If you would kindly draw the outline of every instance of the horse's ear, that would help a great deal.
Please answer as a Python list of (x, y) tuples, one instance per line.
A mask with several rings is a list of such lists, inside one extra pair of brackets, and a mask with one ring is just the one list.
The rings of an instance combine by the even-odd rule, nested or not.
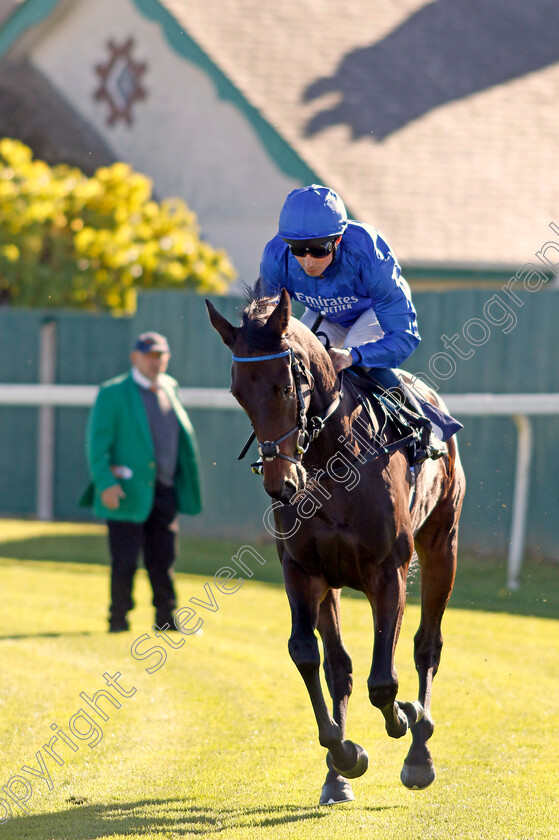
[(275, 334), (279, 337), (283, 336), (288, 327), (289, 320), (291, 316), (291, 304), (290, 297), (286, 289), (282, 288), (279, 302), (269, 317), (266, 326)]
[(236, 338), (237, 329), (223, 316), (219, 313), (210, 301), (207, 298), (205, 301), (209, 316), (212, 325), (220, 335), (224, 343), (231, 348)]

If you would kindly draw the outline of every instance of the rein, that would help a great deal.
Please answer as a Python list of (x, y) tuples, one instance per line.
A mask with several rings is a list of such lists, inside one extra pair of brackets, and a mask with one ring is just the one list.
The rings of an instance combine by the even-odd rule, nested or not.
[[(297, 404), (297, 422), (295, 426), (279, 437), (272, 441), (257, 441), (259, 454), (263, 460), (270, 461), (279, 458), (299, 464), (311, 443), (316, 439), (323, 429), (326, 421), (339, 407), (342, 396), (341, 390), (324, 414), (307, 418), (301, 383), (304, 378), (311, 387), (311, 379), (314, 387), (314, 378), (311, 372), (305, 368), (291, 347), (284, 351), (270, 355), (247, 357), (232, 356), (233, 361), (241, 363), (266, 361), (290, 356), (290, 366), (296, 390)], [(296, 448), (299, 458), (280, 453), (279, 444), (297, 432)], [(239, 455), (238, 460), (244, 457), (254, 437), (251, 437)]]

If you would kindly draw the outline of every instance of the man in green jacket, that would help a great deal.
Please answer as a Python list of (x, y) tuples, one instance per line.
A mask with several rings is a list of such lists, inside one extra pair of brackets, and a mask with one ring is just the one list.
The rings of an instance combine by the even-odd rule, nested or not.
[(91, 482), (81, 500), (82, 505), (93, 505), (96, 515), (107, 520), (112, 563), (109, 632), (120, 632), (128, 629), (127, 612), (133, 608), (132, 589), (134, 576), (141, 551), (152, 588), (156, 626), (175, 630), (173, 617), (176, 606), (176, 596), (173, 581), (173, 567), (176, 555), (177, 513), (198, 514), (201, 509), (197, 443), (191, 423), (179, 400), (178, 383), (165, 373), (171, 355), (167, 339), (158, 333), (148, 332), (139, 336), (131, 353), (132, 367), (130, 372), (102, 384), (89, 419), (86, 443)]

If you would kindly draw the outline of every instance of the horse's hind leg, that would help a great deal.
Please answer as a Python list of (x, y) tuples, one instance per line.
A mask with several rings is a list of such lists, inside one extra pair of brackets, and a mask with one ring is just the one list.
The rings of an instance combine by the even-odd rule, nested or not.
[[(340, 623), (339, 590), (330, 590), (320, 605), (318, 621), (318, 630), (322, 639), (324, 648), (324, 668), (327, 685), (333, 701), (333, 716), (340, 728), (340, 737), (345, 740), (345, 727), (348, 701), (353, 688), (352, 665), (351, 659), (342, 642)], [(353, 800), (354, 796), (350, 783), (333, 768), (330, 752), (327, 756), (328, 772), (323, 786), (319, 804), (331, 804)]]
[(374, 623), (374, 644), (371, 670), (368, 680), (369, 697), (372, 705), (380, 709), (385, 719), (386, 731), (390, 737), (399, 738), (406, 734), (409, 727), (416, 723), (423, 713), (420, 703), (402, 702), (396, 700), (398, 689), (398, 680), (394, 662), (394, 654), (399, 635), (405, 603), (406, 574), (412, 549), (407, 545), (396, 549), (376, 570), (365, 592), (371, 604)]
[(441, 630), (442, 618), (452, 590), (456, 570), (457, 522), (450, 526), (435, 519), (427, 522), (416, 538), (416, 547), (421, 569), (421, 616), (420, 625), (414, 640), (414, 659), (419, 678), (419, 700), (424, 709), (424, 717), (412, 727), (412, 743), (401, 772), (401, 781), (407, 788), (418, 789), (425, 788), (433, 782), (436, 774), (432, 757), (427, 742), (434, 730), (434, 723), (431, 714), (431, 698), (432, 684), (439, 666), (443, 642)]

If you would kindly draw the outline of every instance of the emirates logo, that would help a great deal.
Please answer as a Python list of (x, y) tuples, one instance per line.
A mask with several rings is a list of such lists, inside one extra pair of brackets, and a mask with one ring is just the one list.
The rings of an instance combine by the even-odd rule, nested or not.
[(146, 63), (134, 61), (131, 54), (134, 47), (134, 40), (130, 37), (123, 45), (117, 45), (112, 39), (108, 43), (110, 55), (108, 61), (104, 64), (98, 64), (94, 69), (100, 79), (100, 85), (94, 94), (94, 98), (99, 101), (105, 100), (109, 107), (109, 111), (106, 122), (110, 127), (121, 119), (129, 125), (133, 123), (132, 108), (135, 102), (146, 99), (147, 93), (140, 80), (146, 71), (147, 67)]

